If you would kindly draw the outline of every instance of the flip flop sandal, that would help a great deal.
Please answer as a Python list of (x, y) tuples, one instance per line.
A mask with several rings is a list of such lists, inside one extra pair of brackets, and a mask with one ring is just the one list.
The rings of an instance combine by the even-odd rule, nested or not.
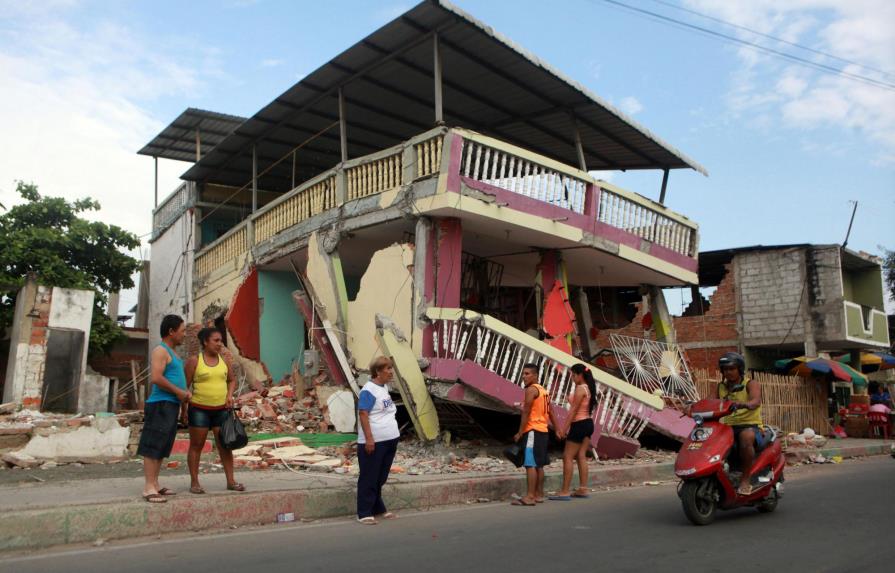
[(536, 504), (537, 503), (529, 502), (525, 502), (521, 499), (517, 499), (512, 501), (510, 505), (517, 506), (535, 506)]
[(239, 483), (235, 483), (233, 484), (228, 484), (227, 486), (227, 490), (242, 492), (246, 489), (244, 485), (244, 484)]
[(152, 494), (148, 494), (142, 496), (145, 501), (152, 504), (165, 503), (168, 501), (164, 495), (157, 493)]
[(375, 516), (380, 518), (389, 520), (396, 519), (398, 518), (397, 514), (396, 514), (392, 512), (388, 511), (384, 513), (379, 515)]
[(177, 492), (170, 489), (166, 487), (165, 487), (158, 490), (158, 494), (165, 496), (172, 496), (177, 495)]
[(544, 503), (546, 500), (546, 498), (536, 498), (535, 501), (537, 503)]
[(362, 518), (357, 518), (358, 523), (365, 525), (374, 525), (378, 524), (374, 517), (366, 517)]
[(577, 492), (573, 492), (570, 497), (577, 498), (587, 498), (591, 497), (589, 493)]
[(196, 486), (198, 487), (190, 487), (189, 492), (195, 494), (204, 494), (207, 492), (200, 486)]
[(554, 496), (549, 496), (548, 499), (552, 501), (571, 501), (573, 496), (569, 495), (552, 495)]

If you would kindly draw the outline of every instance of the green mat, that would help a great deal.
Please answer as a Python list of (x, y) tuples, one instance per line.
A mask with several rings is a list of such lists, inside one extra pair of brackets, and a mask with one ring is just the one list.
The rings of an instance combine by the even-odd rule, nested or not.
[(349, 442), (356, 441), (358, 434), (348, 433), (287, 433), (283, 434), (267, 433), (262, 433), (249, 436), (249, 441), (277, 438), (294, 437), (301, 439), (302, 443), (308, 447), (315, 448), (340, 445)]

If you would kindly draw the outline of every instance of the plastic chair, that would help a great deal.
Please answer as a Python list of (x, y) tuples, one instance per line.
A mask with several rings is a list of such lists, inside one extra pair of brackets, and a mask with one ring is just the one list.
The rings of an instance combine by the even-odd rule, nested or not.
[(889, 440), (888, 414), (881, 412), (868, 412), (868, 432), (869, 436), (874, 436), (878, 433), (874, 430), (881, 430), (882, 439)]

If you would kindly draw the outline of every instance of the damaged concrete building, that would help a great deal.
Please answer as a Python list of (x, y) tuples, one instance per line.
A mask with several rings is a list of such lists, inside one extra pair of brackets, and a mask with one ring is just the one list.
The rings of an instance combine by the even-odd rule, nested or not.
[[(672, 169), (706, 170), (598, 97), (446, 1), (424, 1), (303, 78), (248, 119), (189, 108), (140, 152), (147, 156), (191, 162), (182, 185), (156, 205), (153, 215), (150, 335), (155, 337), (162, 315), (171, 312), (225, 328), (228, 346), (251, 376), (278, 379), (298, 365), (307, 372), (323, 367), (339, 383), (355, 387), (373, 356), (384, 353), (395, 358), (397, 389), (419, 437), (436, 439), (450, 412), (471, 408), (513, 413), (522, 399), (521, 364), (535, 361), (556, 408), (565, 413), (572, 365), (599, 352), (594, 334), (607, 315), (626, 311), (628, 302), (646, 295), (660, 336), (672, 338), (661, 287), (697, 285), (698, 226), (665, 205), (667, 178)], [(637, 448), (637, 436), (648, 423), (676, 436), (683, 432), (660, 398), (594, 366), (599, 395), (595, 441), (602, 454), (616, 457)], [(590, 175), (597, 170), (655, 170), (658, 202)]]

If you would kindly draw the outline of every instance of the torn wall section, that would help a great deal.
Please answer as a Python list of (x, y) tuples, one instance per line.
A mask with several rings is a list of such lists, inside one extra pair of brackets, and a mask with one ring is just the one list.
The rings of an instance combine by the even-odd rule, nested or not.
[(374, 253), (362, 278), (357, 297), (348, 303), (348, 348), (355, 362), (355, 369), (366, 370), (373, 358), (384, 353), (376, 337), (376, 314), (382, 314), (389, 317), (397, 328), (408, 336), (412, 348), (419, 354), (422, 342), (422, 332), (414, 322), (414, 282), (413, 278), (414, 246), (409, 244), (395, 244)]

